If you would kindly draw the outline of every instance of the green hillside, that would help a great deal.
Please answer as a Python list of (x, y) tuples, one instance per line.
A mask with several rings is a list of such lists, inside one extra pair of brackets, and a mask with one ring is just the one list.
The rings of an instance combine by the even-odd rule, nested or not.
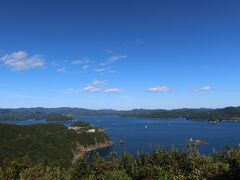
[(68, 128), (63, 125), (55, 124), (36, 125), (26, 126), (21, 126), (4, 124), (0, 124), (0, 164), (9, 159), (14, 159), (18, 157), (22, 157), (26, 155), (34, 162), (44, 162), (55, 163), (63, 165), (69, 165), (73, 160), (74, 154), (83, 153), (84, 150), (83, 147), (96, 146), (101, 143), (105, 143), (111, 140), (109, 138), (105, 133), (97, 131), (93, 133), (88, 133), (84, 131), (69, 130)]

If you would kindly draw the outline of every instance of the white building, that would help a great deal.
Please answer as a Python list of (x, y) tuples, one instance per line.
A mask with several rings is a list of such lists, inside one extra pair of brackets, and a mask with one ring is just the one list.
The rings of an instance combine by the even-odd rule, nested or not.
[(82, 128), (80, 127), (68, 127), (69, 131), (70, 129), (73, 130), (78, 130)]
[(86, 132), (89, 133), (95, 133), (97, 131), (94, 129), (90, 129)]

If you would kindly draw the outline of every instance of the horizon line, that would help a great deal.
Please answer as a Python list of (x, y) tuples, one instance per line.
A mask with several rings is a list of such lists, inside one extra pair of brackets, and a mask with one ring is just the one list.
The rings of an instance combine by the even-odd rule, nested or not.
[(232, 108), (236, 108), (240, 107), (240, 105), (238, 106), (227, 106), (212, 108), (205, 107), (193, 108), (186, 107), (182, 108), (168, 108), (170, 109), (164, 108), (139, 108), (123, 109), (118, 109), (104, 108), (96, 109), (92, 108), (94, 109), (89, 108), (77, 107), (64, 106), (56, 107), (41, 107), (43, 106), (36, 107), (38, 106), (32, 107), (16, 107), (12, 108), (4, 107), (0, 107), (0, 109), (35, 109), (39, 108), (46, 109), (52, 109), (67, 108), (74, 109), (74, 108), (78, 109), (93, 110), (97, 111), (104, 110), (120, 111), (124, 111), (141, 110), (167, 110), (171, 111), (172, 110), (189, 109), (217, 109)]

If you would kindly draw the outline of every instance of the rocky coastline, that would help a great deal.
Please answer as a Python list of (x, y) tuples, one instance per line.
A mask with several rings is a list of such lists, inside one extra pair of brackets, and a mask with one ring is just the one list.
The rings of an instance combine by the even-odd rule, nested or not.
[(81, 145), (78, 144), (76, 149), (77, 150), (73, 151), (73, 157), (72, 164), (74, 164), (82, 157), (87, 153), (92, 151), (106, 148), (113, 146), (114, 143), (110, 140), (105, 140), (105, 142), (103, 143), (97, 143), (94, 145), (89, 145), (85, 147)]

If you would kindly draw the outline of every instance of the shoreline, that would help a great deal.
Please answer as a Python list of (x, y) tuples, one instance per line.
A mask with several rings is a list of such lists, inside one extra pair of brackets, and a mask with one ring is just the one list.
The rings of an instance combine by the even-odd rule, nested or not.
[(107, 140), (103, 143), (98, 143), (94, 145), (90, 145), (85, 147), (78, 144), (77, 146), (78, 146), (76, 150), (77, 151), (73, 151), (73, 157), (72, 164), (78, 163), (76, 162), (87, 153), (97, 150), (98, 150), (110, 147), (114, 145), (114, 144), (111, 140)]
[(114, 145), (114, 143), (113, 142), (109, 140), (110, 141), (108, 141), (104, 143), (99, 143), (96, 145), (95, 146), (93, 145), (88, 146), (84, 148), (86, 150), (83, 152), (88, 153), (92, 151), (98, 150), (110, 147)]

